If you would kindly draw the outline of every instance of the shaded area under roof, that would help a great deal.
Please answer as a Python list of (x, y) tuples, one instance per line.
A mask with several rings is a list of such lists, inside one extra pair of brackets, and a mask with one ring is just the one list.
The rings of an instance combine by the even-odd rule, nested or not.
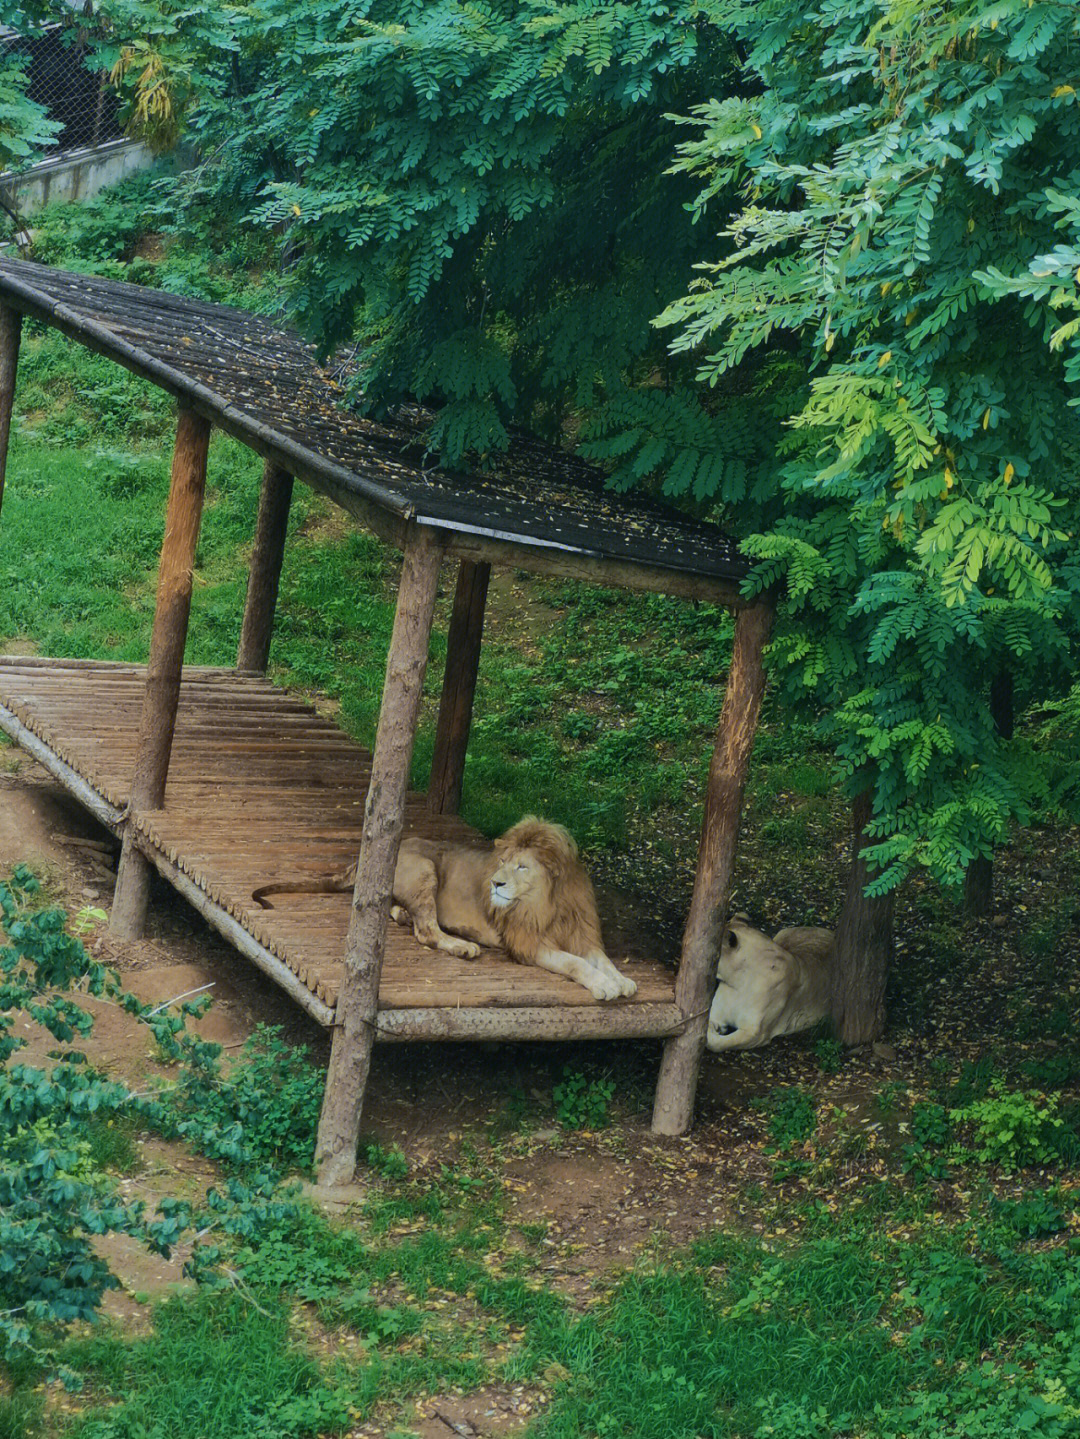
[(319, 367), (314, 349), (293, 332), (246, 311), (22, 260), (0, 260), (0, 299), (43, 320), (188, 401), (213, 421), (311, 483), (320, 483), (340, 502), (349, 496), (397, 521), (414, 520), (457, 533), (591, 559), (661, 569), (736, 586), (750, 569), (732, 540), (718, 529), (642, 499), (606, 492), (601, 471), (577, 458), (518, 433), (494, 470), (480, 474), (445, 471), (425, 462), (425, 433), (433, 418), (429, 411), (407, 406), (390, 422), (365, 419), (340, 404), (350, 376), (348, 365)]

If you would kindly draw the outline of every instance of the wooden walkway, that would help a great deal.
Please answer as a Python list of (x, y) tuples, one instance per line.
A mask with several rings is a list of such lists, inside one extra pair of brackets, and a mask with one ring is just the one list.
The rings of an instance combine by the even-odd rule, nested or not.
[[(268, 911), (251, 898), (261, 886), (324, 880), (350, 865), (359, 851), (370, 755), (312, 709), (256, 675), (227, 669), (186, 667), (183, 680), (164, 809), (139, 817), (138, 842), (157, 869), (221, 931), (324, 1024), (333, 1024), (350, 910), (349, 894), (275, 895)], [(648, 957), (649, 936), (623, 933), (600, 896), (608, 950), (639, 986), (633, 999), (599, 1003), (577, 984), (535, 968), (516, 965), (494, 950), (470, 962), (422, 948), (407, 930), (390, 924), (380, 990), (379, 1037), (400, 1039), (467, 1038), (545, 1039), (666, 1036), (681, 1028), (672, 972)], [(98, 818), (118, 831), (129, 796), (146, 669), (130, 664), (0, 656), (0, 726), (38, 757)], [(480, 843), (479, 835), (454, 816), (431, 816), (421, 795), (409, 796), (405, 832)]]

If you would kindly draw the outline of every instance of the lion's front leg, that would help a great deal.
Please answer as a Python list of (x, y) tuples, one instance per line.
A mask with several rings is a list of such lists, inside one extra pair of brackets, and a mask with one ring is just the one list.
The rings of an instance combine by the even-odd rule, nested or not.
[(635, 982), (623, 974), (619, 970), (603, 950), (593, 950), (586, 957), (588, 962), (611, 978), (620, 986), (618, 994), (628, 997), (636, 993), (637, 987)]
[(621, 986), (624, 981), (617, 973), (614, 979), (584, 958), (559, 949), (542, 948), (537, 951), (534, 962), (539, 966), (568, 978), (582, 985), (598, 1000), (608, 1000), (617, 998), (624, 992)]

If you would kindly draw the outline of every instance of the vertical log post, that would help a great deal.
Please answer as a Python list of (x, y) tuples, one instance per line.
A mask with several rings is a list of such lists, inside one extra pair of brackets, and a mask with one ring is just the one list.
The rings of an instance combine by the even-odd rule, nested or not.
[(414, 528), (406, 545), (366, 804), (359, 859), (329, 1066), (316, 1146), (317, 1184), (330, 1189), (352, 1181), (363, 1100), (369, 1070), (394, 872), (403, 825), (410, 766), (428, 652), (439, 570), (444, 544), (438, 532)]
[(460, 565), (448, 637), (446, 664), (437, 724), (428, 799), (428, 809), (432, 814), (457, 813), (460, 806), (463, 776), (478, 672), (486, 599), (490, 575), (490, 564), (463, 560)]
[(264, 469), (237, 660), (237, 669), (265, 672), (268, 662), (293, 486), (293, 477), (267, 459)]
[[(175, 726), (193, 582), (193, 571), (205, 490), (210, 423), (191, 410), (180, 409), (158, 577), (156, 604), (128, 816), (162, 807)], [(125, 830), (110, 923), (113, 933), (124, 939), (139, 938), (144, 931), (149, 894), (150, 866), (133, 842), (133, 828), (130, 818)]]
[(2, 508), (8, 448), (9, 442), (22, 323), (22, 313), (0, 303), (0, 508)]
[(771, 601), (764, 600), (740, 610), (736, 619), (733, 655), (708, 780), (697, 873), (683, 942), (675, 994), (676, 1003), (688, 1021), (684, 1032), (666, 1042), (659, 1075), (652, 1121), (653, 1133), (681, 1135), (690, 1127), (723, 926), (726, 919), (746, 777), (765, 687), (763, 652), (773, 624), (774, 610)]
[(880, 1037), (885, 1023), (885, 988), (894, 950), (893, 931), (894, 890), (872, 899), (863, 892), (875, 873), (860, 854), (874, 840), (867, 832), (872, 816), (872, 791), (868, 788), (857, 794), (852, 803), (852, 841), (851, 864), (836, 934), (836, 954), (831, 987), (831, 1009), (834, 1028), (841, 1043), (851, 1045), (870, 1043)]

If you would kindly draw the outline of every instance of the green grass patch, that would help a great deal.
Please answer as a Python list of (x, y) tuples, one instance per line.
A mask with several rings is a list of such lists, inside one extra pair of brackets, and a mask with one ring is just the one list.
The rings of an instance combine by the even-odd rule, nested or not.
[(198, 1435), (200, 1439), (236, 1439), (237, 1434), (264, 1439), (299, 1439), (303, 1436), (341, 1433), (349, 1426), (349, 1390), (326, 1380), (316, 1359), (290, 1336), (288, 1307), (264, 1295), (257, 1304), (237, 1293), (204, 1292), (192, 1297), (175, 1297), (157, 1307), (153, 1335), (129, 1344), (115, 1331), (66, 1346), (65, 1361), (87, 1377), (96, 1401), (70, 1430), (79, 1439), (144, 1439), (151, 1435)]

